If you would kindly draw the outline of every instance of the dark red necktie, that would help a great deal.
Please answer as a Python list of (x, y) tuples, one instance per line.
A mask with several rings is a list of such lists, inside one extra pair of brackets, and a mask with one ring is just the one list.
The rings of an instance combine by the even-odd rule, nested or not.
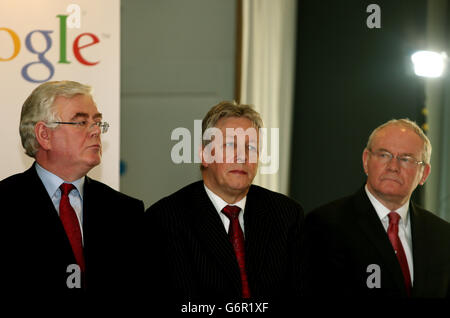
[(406, 289), (409, 297), (411, 293), (411, 280), (410, 273), (407, 260), (402, 244), (398, 235), (398, 227), (400, 216), (398, 213), (393, 211), (388, 214), (389, 220), (389, 225), (387, 233), (390, 241), (395, 251), (396, 255), (401, 267), (403, 273)]
[(70, 203), (69, 198), (69, 192), (76, 188), (71, 184), (64, 183), (60, 186), (61, 194), (61, 198), (59, 208), (60, 218), (65, 230), (70, 243), (77, 263), (80, 267), (81, 272), (84, 273), (85, 267), (84, 257), (83, 252), (82, 239), (80, 225), (76, 213)]
[(250, 298), (250, 291), (246, 272), (245, 265), (245, 251), (244, 238), (242, 230), (240, 226), (238, 217), (241, 209), (239, 207), (227, 205), (223, 208), (222, 212), (230, 219), (230, 224), (228, 234), (231, 242), (233, 246), (239, 267), (242, 285), (242, 298)]

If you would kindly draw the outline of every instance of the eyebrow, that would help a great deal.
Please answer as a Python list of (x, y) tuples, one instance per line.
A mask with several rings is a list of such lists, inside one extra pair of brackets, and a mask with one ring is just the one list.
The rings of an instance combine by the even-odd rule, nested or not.
[[(79, 112), (75, 114), (71, 119), (72, 120), (74, 120), (81, 117), (84, 118), (89, 118), (89, 114), (81, 112)], [(102, 119), (102, 114), (100, 113), (96, 113), (93, 117), (93, 119)]]
[[(414, 157), (414, 154), (410, 153), (402, 153), (398, 155), (401, 156), (407, 156)], [(392, 154), (390, 151), (383, 148), (381, 148), (376, 151), (379, 151), (388, 152)]]

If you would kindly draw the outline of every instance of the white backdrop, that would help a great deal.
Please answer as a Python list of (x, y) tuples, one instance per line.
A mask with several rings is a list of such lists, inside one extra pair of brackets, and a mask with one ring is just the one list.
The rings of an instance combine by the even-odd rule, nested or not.
[(12, 174), (24, 171), (32, 164), (33, 159), (26, 156), (20, 142), (19, 129), (20, 112), (23, 103), (32, 90), (39, 85), (36, 81), (72, 80), (93, 86), (94, 98), (103, 117), (111, 125), (107, 134), (103, 135), (103, 158), (101, 164), (90, 172), (90, 176), (107, 184), (116, 189), (119, 189), (119, 163), (120, 149), (119, 145), (120, 119), (120, 0), (0, 0), (0, 106), (1, 110), (0, 121), (0, 180)]

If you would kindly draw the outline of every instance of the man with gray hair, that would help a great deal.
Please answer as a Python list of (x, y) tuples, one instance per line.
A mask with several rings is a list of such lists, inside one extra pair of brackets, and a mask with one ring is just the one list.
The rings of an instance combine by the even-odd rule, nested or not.
[(26, 292), (32, 290), (55, 292), (70, 290), (98, 291), (119, 293), (133, 286), (130, 273), (137, 271), (131, 266), (138, 262), (137, 258), (141, 219), (144, 211), (143, 202), (125, 195), (87, 176), (88, 172), (100, 163), (102, 154), (101, 134), (107, 132), (109, 124), (103, 121), (91, 94), (91, 87), (72, 81), (56, 81), (42, 84), (34, 89), (23, 105), (20, 122), (20, 135), (26, 154), (36, 160), (29, 169), (0, 181), (0, 200), (2, 208), (2, 263), (6, 268), (3, 272), (9, 290)]
[(363, 169), (367, 176), (367, 182), (356, 194), (330, 203), (313, 211), (307, 215), (305, 223), (305, 233), (304, 276), (305, 280), (304, 293), (309, 296), (358, 297), (388, 297), (401, 298), (405, 297), (438, 298), (450, 297), (450, 224), (418, 206), (411, 201), (411, 195), (418, 185), (423, 185), (430, 173), (431, 143), (420, 127), (415, 123), (407, 119), (391, 120), (375, 129), (370, 136), (362, 155)]
[(260, 116), (250, 105), (241, 105), (234, 102), (222, 102), (210, 109), (202, 121), (203, 141), (200, 151), (202, 180), (191, 184), (155, 203), (146, 213), (148, 233), (148, 248), (162, 257), (151, 265), (160, 267), (149, 272), (159, 272), (161, 280), (158, 285), (162, 295), (175, 296), (175, 301), (240, 299), (245, 298), (272, 299), (296, 295), (299, 289), (300, 241), (303, 218), (303, 211), (300, 205), (286, 196), (252, 184), (257, 171), (259, 151), (259, 129), (263, 125)]

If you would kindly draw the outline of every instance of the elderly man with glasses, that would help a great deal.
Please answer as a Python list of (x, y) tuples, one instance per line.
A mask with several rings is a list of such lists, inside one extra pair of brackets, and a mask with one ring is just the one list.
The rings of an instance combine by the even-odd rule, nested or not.
[(366, 184), (356, 194), (330, 203), (308, 214), (305, 223), (305, 252), (303, 260), (304, 282), (304, 293), (309, 296), (348, 297), (386, 297), (401, 298), (405, 297), (438, 298), (450, 297), (450, 224), (413, 203), (410, 199), (413, 192), (418, 185), (423, 185), (430, 173), (431, 143), (418, 125), (407, 119), (390, 120), (373, 131), (363, 152), (363, 167), (367, 177)]
[(0, 197), (3, 229), (1, 243), (3, 276), (6, 281), (6, 290), (19, 292), (36, 291), (55, 292), (80, 290), (98, 292), (120, 293), (133, 287), (136, 281), (131, 274), (137, 272), (134, 267), (138, 262), (139, 228), (144, 212), (143, 202), (120, 193), (106, 185), (88, 177), (87, 173), (101, 162), (102, 151), (101, 134), (107, 132), (109, 124), (103, 121), (91, 94), (90, 86), (70, 81), (57, 81), (42, 84), (35, 89), (23, 104), (19, 128), (22, 144), (27, 155), (36, 160), (28, 170), (0, 181)]

